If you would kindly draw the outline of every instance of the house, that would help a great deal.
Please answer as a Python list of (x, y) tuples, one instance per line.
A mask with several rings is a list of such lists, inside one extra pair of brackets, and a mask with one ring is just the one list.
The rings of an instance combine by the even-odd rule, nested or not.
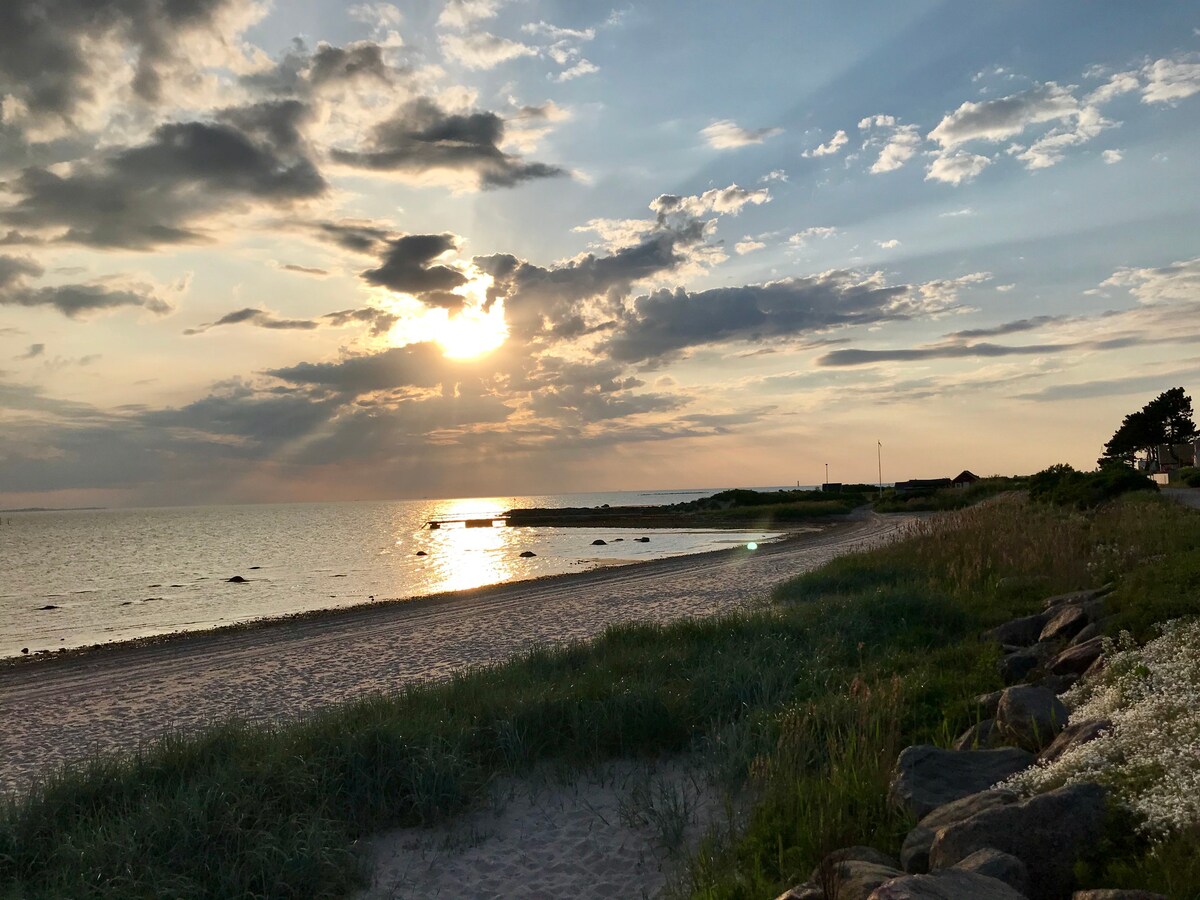
[(963, 470), (960, 474), (953, 479), (953, 486), (957, 488), (965, 488), (981, 479), (969, 470)]
[(1156, 449), (1156, 457), (1158, 461), (1158, 473), (1168, 473), (1182, 467), (1195, 466), (1196, 454), (1196, 442), (1190, 443), (1168, 444), (1160, 444)]

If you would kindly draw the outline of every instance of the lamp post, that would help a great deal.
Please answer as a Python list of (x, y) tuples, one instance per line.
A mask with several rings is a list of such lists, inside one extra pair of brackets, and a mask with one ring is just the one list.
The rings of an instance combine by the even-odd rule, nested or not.
[(882, 485), (881, 462), (881, 442), (877, 440), (877, 452), (878, 474), (878, 484), (880, 496), (882, 495)]
[(827, 489), (829, 482), (829, 464), (825, 462), (825, 485)]

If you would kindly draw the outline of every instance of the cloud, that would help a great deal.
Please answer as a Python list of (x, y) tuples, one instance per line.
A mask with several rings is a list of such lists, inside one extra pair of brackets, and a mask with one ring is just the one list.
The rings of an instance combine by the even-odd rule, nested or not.
[(466, 34), (443, 34), (439, 40), (444, 55), (449, 59), (471, 69), (490, 69), (502, 63), (521, 57), (536, 56), (538, 52), (536, 48), (485, 32), (475, 32)]
[(788, 238), (788, 243), (794, 247), (802, 247), (807, 246), (809, 242), (815, 239), (822, 240), (838, 235), (840, 232), (836, 228), (828, 226), (814, 226), (795, 233)]
[(943, 218), (962, 217), (967, 217), (976, 215), (976, 212), (971, 208), (968, 207), (945, 212), (939, 214), (939, 217)]
[(370, 324), (370, 335), (375, 336), (380, 336), (389, 332), (399, 319), (396, 314), (373, 307), (360, 308), (337, 311), (326, 314), (322, 317), (333, 327), (342, 327), (352, 324)]
[(498, 149), (504, 139), (505, 122), (493, 112), (450, 114), (429, 98), (418, 98), (402, 105), (389, 118), (375, 126), (363, 148), (356, 150), (332, 149), (333, 160), (348, 166), (408, 175), (421, 180), (432, 178), (459, 187), (489, 188), (510, 187), (532, 179), (560, 176), (566, 174), (562, 168), (535, 162), (529, 163)]
[(186, 329), (183, 333), (187, 335), (201, 334), (213, 328), (227, 325), (244, 324), (271, 330), (311, 330), (319, 327), (316, 321), (280, 318), (274, 311), (255, 308), (245, 308), (227, 314), (215, 321), (195, 328)]
[(952, 184), (956, 186), (972, 180), (986, 168), (991, 162), (990, 158), (959, 150), (938, 155), (928, 167), (925, 179)]
[(1174, 103), (1200, 92), (1200, 55), (1192, 53), (1172, 59), (1163, 58), (1147, 64), (1141, 71), (1145, 83), (1142, 89), (1142, 98), (1144, 103)]
[(725, 188), (711, 189), (699, 195), (683, 196), (668, 194), (661, 195), (650, 204), (650, 208), (660, 216), (676, 213), (697, 217), (713, 212), (720, 214), (738, 215), (746, 205), (761, 205), (770, 201), (771, 195), (767, 188), (749, 190), (742, 188), (735, 183)]
[(731, 149), (761, 143), (770, 138), (782, 133), (783, 129), (776, 127), (769, 127), (751, 130), (743, 128), (731, 120), (718, 120), (705, 127), (700, 133), (704, 136), (709, 146), (718, 149)]
[(160, 315), (172, 311), (170, 303), (158, 296), (152, 286), (134, 281), (117, 279), (79, 284), (67, 284), (37, 287), (29, 284), (29, 279), (43, 275), (43, 269), (35, 262), (27, 258), (0, 256), (0, 306), (14, 306), (30, 308), (45, 307), (54, 309), (70, 318), (80, 318), (95, 313), (115, 310), (124, 307), (139, 307)]
[(772, 181), (778, 181), (786, 183), (788, 180), (788, 175), (783, 169), (775, 169), (764, 175), (758, 179), (759, 183), (768, 183)]
[(4, 98), (4, 120), (27, 129), (34, 139), (45, 140), (78, 129), (100, 128), (116, 100), (153, 106), (165, 101), (176, 102), (199, 82), (202, 70), (220, 68), (238, 70), (247, 64), (239, 34), (265, 14), (265, 4), (227, 0), (193, 0), (187, 3), (162, 3), (155, 0), (54, 0), (8, 0), (0, 6), (0, 97)]
[(994, 100), (979, 102), (965, 102), (955, 111), (945, 116), (927, 137), (939, 143), (945, 151), (974, 140), (999, 141), (1018, 135), (1031, 125), (1073, 117), (1079, 114), (1080, 105), (1069, 89), (1052, 82), (1048, 82), (1019, 93)]
[(437, 21), (438, 27), (457, 29), (467, 29), (480, 20), (491, 18), (495, 16), (503, 0), (447, 0)]
[(752, 285), (694, 292), (662, 289), (638, 298), (603, 347), (614, 359), (627, 362), (654, 361), (693, 347), (736, 341), (756, 342), (773, 338), (805, 336), (837, 327), (876, 324), (887, 321), (908, 319), (944, 308), (951, 285), (961, 286), (960, 280), (920, 285), (888, 285), (881, 273), (865, 273), (848, 270), (832, 270), (820, 274)]
[(986, 337), (994, 337), (1040, 329), (1046, 326), (1066, 321), (1066, 317), (1059, 316), (1045, 315), (1017, 320), (985, 328), (962, 330), (945, 335), (944, 339), (950, 341), (966, 341)]
[(1200, 297), (1200, 257), (1189, 260), (1174, 262), (1167, 266), (1152, 268), (1125, 267), (1118, 270), (1102, 283), (1102, 287), (1126, 288), (1142, 305), (1156, 304), (1193, 303)]
[(439, 384), (446, 375), (449, 364), (437, 344), (424, 342), (389, 349), (377, 354), (350, 356), (338, 362), (324, 363), (302, 363), (292, 366), (267, 370), (266, 374), (294, 385), (317, 387), (340, 394), (358, 395), (404, 387), (433, 387)]
[(30, 345), (24, 353), (14, 358), (20, 360), (26, 360), (36, 358), (43, 355), (45, 351), (45, 343), (35, 343)]
[(910, 125), (894, 126), (894, 117), (875, 116), (876, 125), (880, 120), (891, 121), (894, 127), (891, 134), (880, 151), (879, 155), (869, 170), (872, 174), (881, 174), (899, 169), (916, 153), (922, 143), (922, 139), (916, 126)]
[(600, 71), (599, 67), (594, 64), (585, 58), (581, 58), (578, 62), (554, 76), (555, 81), (561, 83)]
[(1061, 352), (1082, 346), (1078, 344), (1046, 344), (1022, 346), (1009, 346), (986, 343), (955, 344), (917, 348), (874, 350), (848, 349), (832, 351), (818, 358), (816, 364), (823, 367), (847, 367), (869, 365), (883, 362), (916, 361), (979, 357), (997, 357), (1015, 355), (1037, 355)]
[(808, 157), (820, 157), (837, 154), (848, 143), (849, 139), (844, 130), (839, 130), (835, 134), (827, 143), (819, 145), (813, 149), (804, 151), (801, 156)]
[(1124, 158), (1124, 154), (1122, 150), (1118, 149), (1110, 149), (1103, 151), (1102, 156), (1104, 162), (1110, 165), (1118, 163)]
[(393, 229), (387, 224), (369, 220), (344, 219), (335, 221), (319, 221), (312, 225), (312, 231), (317, 238), (346, 250), (359, 253), (374, 253), (379, 245), (395, 236)]
[(467, 283), (468, 279), (459, 269), (444, 265), (432, 265), (433, 260), (458, 249), (458, 237), (449, 233), (437, 234), (409, 235), (389, 241), (382, 263), (377, 268), (365, 270), (361, 276), (368, 283), (402, 293), (407, 293), (430, 302), (430, 295), (436, 298), (432, 305), (452, 307), (461, 306), (463, 298), (452, 294), (453, 300), (445, 300), (446, 295)]
[(735, 252), (739, 255), (744, 255), (763, 248), (767, 245), (759, 240), (751, 239), (748, 235), (747, 238), (735, 244)]
[(117, 151), (96, 163), (78, 163), (66, 175), (41, 167), (27, 168), (7, 186), (18, 200), (0, 211), (0, 222), (43, 231), (56, 230), (55, 239), (105, 248), (149, 249), (158, 245), (200, 241), (211, 236), (193, 224), (204, 217), (255, 202), (286, 206), (322, 195), (328, 187), (317, 169), (298, 130), (307, 108), (295, 101), (279, 101), (221, 111), (215, 121), (174, 123), (158, 126), (149, 142)]
[(894, 249), (900, 246), (902, 242), (897, 239), (891, 239), (884, 241), (876, 241), (877, 246), (882, 249)]
[(279, 265), (279, 268), (286, 271), (302, 274), (322, 277), (328, 275), (329, 271), (325, 269), (314, 267), (309, 267), (291, 263)]

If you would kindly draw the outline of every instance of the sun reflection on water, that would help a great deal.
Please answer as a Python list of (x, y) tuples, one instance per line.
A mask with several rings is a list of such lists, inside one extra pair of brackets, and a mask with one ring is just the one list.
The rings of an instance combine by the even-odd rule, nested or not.
[[(506, 581), (513, 577), (512, 557), (516, 551), (513, 532), (501, 525), (469, 528), (455, 522), (422, 533), (423, 541), (428, 544), (427, 591), (436, 592), (462, 590)], [(499, 515), (503, 511), (490, 499), (464, 499), (442, 501), (433, 509), (432, 518), (436, 520), (483, 519)]]

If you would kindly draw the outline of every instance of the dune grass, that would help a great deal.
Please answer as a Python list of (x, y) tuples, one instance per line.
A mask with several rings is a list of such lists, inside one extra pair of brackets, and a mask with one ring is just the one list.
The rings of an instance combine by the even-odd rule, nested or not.
[[(995, 650), (977, 641), (980, 629), (1031, 609), (1042, 595), (1119, 578), (1118, 616), (1135, 624), (1164, 612), (1200, 607), (1183, 562), (1165, 590), (1154, 577), (1200, 550), (1200, 516), (1152, 497), (1136, 497), (1084, 514), (1007, 499), (916, 526), (906, 541), (844, 559), (779, 587), (774, 604), (740, 614), (663, 626), (616, 627), (594, 642), (527, 654), (503, 665), (337, 707), (299, 722), (270, 727), (225, 723), (198, 737), (167, 740), (131, 758), (99, 760), (54, 774), (31, 793), (0, 806), (0, 897), (341, 897), (362, 883), (364, 862), (355, 842), (389, 826), (435, 822), (480, 802), (492, 780), (550, 759), (574, 766), (613, 757), (701, 752), (732, 786), (748, 785), (753, 808), (742, 832), (705, 845), (692, 861), (687, 889), (699, 898), (762, 898), (804, 879), (825, 850), (855, 842), (895, 850), (908, 823), (885, 800), (886, 778), (900, 746), (918, 741), (949, 742), (973, 720), (972, 696), (999, 686)], [(1151, 864), (1140, 847), (1126, 866)]]

